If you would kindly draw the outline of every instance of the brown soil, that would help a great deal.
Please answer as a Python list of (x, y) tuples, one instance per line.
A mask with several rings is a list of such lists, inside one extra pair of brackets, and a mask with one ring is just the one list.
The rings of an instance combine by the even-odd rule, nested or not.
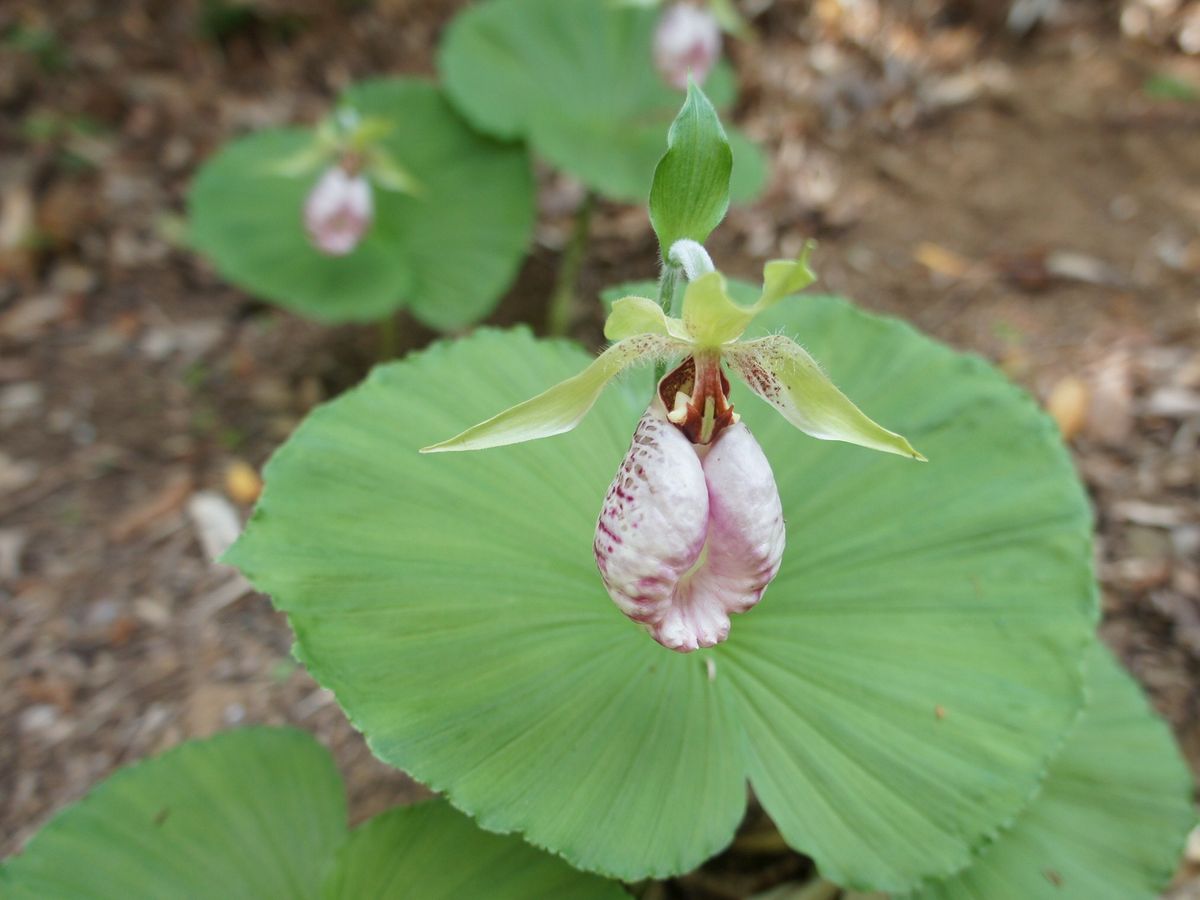
[[(266, 601), (204, 558), (186, 503), (197, 489), (225, 492), (230, 464), (260, 466), (313, 404), (359, 380), (376, 356), (372, 328), (323, 328), (259, 303), (224, 283), (180, 244), (182, 197), (195, 167), (225, 139), (248, 128), (319, 117), (342, 85), (371, 73), (432, 73), (431, 48), (457, 3), (259, 4), (218, 38), (205, 33), (202, 13), (223, 4), (71, 0), (53, 5), (11, 0), (0, 14), (0, 164), (0, 857), (18, 848), (51, 814), (121, 764), (238, 722), (291, 722), (316, 733), (333, 749), (347, 778), (356, 821), (422, 790), (372, 757), (330, 698), (290, 661), (288, 627)], [(1135, 672), (1200, 772), (1200, 105), (1154, 99), (1143, 87), (1155, 73), (1200, 83), (1200, 71), (1169, 51), (1122, 40), (1109, 7), (1067, 3), (1066, 20), (1019, 42), (978, 18), (888, 19), (870, 35), (781, 0), (756, 19), (762, 40), (733, 50), (745, 87), (737, 117), (775, 159), (774, 181), (760, 203), (734, 211), (711, 243), (716, 259), (729, 273), (754, 277), (764, 257), (795, 251), (806, 237), (817, 236), (822, 285), (993, 359), (1042, 398), (1053, 398), (1097, 507), (1106, 638)], [(601, 205), (584, 267), (576, 335), (594, 346), (599, 339), (596, 290), (614, 281), (654, 275), (654, 242), (643, 210)], [(567, 218), (546, 212), (533, 255), (493, 321), (541, 320)], [(802, 863), (779, 856), (771, 866), (724, 866), (677, 887), (691, 896), (737, 896), (798, 872)], [(37, 227), (36, 247), (5, 245), (6, 222), (21, 222), (26, 207)], [(15, 27), (54, 35), (50, 48), (21, 49), (11, 38)], [(401, 316), (402, 345), (419, 346), (433, 336)], [(881, 65), (884, 44), (910, 62), (898, 76)], [(836, 48), (838, 66), (814, 64), (817, 47)], [(563, 187), (545, 178), (548, 208)]]

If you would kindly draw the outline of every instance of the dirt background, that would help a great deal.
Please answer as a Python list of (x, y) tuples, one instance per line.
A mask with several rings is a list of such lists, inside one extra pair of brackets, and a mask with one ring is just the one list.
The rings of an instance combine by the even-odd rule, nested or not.
[[(50, 815), (119, 765), (239, 722), (296, 723), (331, 746), (347, 778), (356, 821), (421, 791), (372, 757), (331, 700), (290, 659), (287, 623), (231, 571), (208, 563), (199, 534), (248, 515), (261, 465), (312, 405), (358, 381), (377, 356), (377, 333), (366, 327), (322, 328), (265, 305), (226, 284), (182, 245), (184, 194), (196, 167), (226, 139), (254, 128), (319, 118), (344, 84), (367, 75), (433, 72), (432, 47), (459, 2), (259, 3), (6, 0), (0, 7), (0, 857), (17, 849)], [(792, 252), (815, 235), (822, 286), (909, 321), (956, 346), (982, 352), (1049, 404), (1067, 434), (1096, 505), (1105, 637), (1139, 679), (1200, 772), (1200, 87), (1200, 13), (1197, 3), (1019, 3), (1020, 9), (1052, 12), (1025, 32), (1006, 26), (1001, 2), (746, 2), (760, 39), (730, 47), (745, 88), (735, 118), (767, 148), (775, 166), (770, 188), (755, 206), (734, 210), (712, 241), (714, 256), (729, 273), (754, 277), (765, 257)], [(654, 275), (655, 245), (643, 209), (602, 205), (594, 219), (573, 333), (592, 346), (600, 343), (597, 291), (612, 281)], [(492, 322), (539, 321), (569, 225), (573, 185), (544, 173), (536, 246)], [(750, 838), (729, 857), (667, 889), (670, 896), (743, 896), (804, 871), (804, 860), (779, 853), (754, 856)], [(401, 315), (401, 345), (416, 347), (434, 337)]]

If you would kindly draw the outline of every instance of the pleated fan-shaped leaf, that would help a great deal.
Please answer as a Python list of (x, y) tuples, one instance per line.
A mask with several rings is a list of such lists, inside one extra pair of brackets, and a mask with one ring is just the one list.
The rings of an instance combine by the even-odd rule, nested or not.
[(160, 900), (235, 900), (241, 898), (351, 900), (419, 897), (428, 900), (473, 897), (521, 900), (613, 900), (626, 895), (618, 884), (574, 869), (561, 859), (539, 851), (515, 837), (484, 832), (442, 800), (392, 809), (348, 834), (342, 783), (328, 753), (310, 735), (292, 729), (253, 727), (183, 744), (154, 759), (134, 765), (106, 780), (78, 803), (63, 810), (30, 843), (26, 850), (0, 867), (0, 897), (10, 900), (122, 900), (145, 897)]
[(1169, 881), (1179, 861), (1185, 838), (1196, 819), (1191, 797), (1192, 780), (1167, 726), (1150, 711), (1139, 689), (1103, 646), (1091, 650), (1088, 675), (1088, 706), (1050, 767), (1043, 789), (1012, 826), (963, 873), (915, 892), (909, 900), (1007, 900), (1016, 896), (1028, 900), (1154, 900)]
[(307, 734), (293, 729), (247, 728), (184, 744), (114, 774), (76, 804), (63, 810), (0, 870), (0, 896), (8, 900), (117, 900), (121, 898), (220, 898), (226, 900), (273, 898), (316, 898), (330, 860), (347, 835), (346, 804), (341, 780), (328, 752)]
[(325, 900), (402, 900), (419, 896), (422, 900), (458, 900), (477, 897), (492, 900), (618, 900), (629, 897), (618, 884), (571, 868), (565, 861), (533, 848), (516, 837), (486, 833), (444, 801), (431, 801), (412, 806), (391, 809), (357, 828), (339, 851), (321, 896)]

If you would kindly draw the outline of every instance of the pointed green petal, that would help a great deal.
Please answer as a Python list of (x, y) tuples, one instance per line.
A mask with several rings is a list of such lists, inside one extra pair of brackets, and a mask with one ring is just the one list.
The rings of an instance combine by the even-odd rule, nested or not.
[(284, 158), (264, 166), (264, 174), (295, 178), (310, 174), (314, 172), (333, 158), (334, 151), (330, 146), (319, 139), (315, 139), (296, 152)]
[(694, 342), (702, 347), (717, 347), (739, 337), (755, 316), (757, 308), (737, 305), (728, 295), (724, 277), (718, 272), (711, 272), (690, 283), (687, 288), (683, 303), (683, 321), (689, 335)]
[(816, 275), (811, 268), (809, 260), (816, 243), (809, 240), (797, 260), (773, 260), (764, 265), (762, 295), (756, 306), (756, 311), (772, 306), (787, 296), (803, 290), (816, 280)]
[(414, 196), (423, 195), (423, 189), (419, 181), (406, 169), (402, 166), (381, 146), (376, 146), (365, 151), (367, 170), (373, 181), (385, 189)]
[(607, 383), (624, 368), (637, 361), (659, 359), (670, 355), (678, 346), (677, 342), (661, 335), (639, 334), (612, 345), (581, 373), (557, 384), (537, 396), (512, 407), (450, 439), (421, 449), (421, 453), (485, 449), (547, 437), (570, 431), (578, 424), (594, 404)]
[(905, 438), (882, 427), (866, 416), (830, 381), (813, 358), (791, 339), (776, 335), (726, 348), (723, 355), (732, 368), (753, 391), (777, 408), (788, 421), (809, 435), (824, 440), (837, 440), (925, 461), (925, 457), (913, 448)]
[(637, 296), (627, 296), (613, 302), (604, 330), (605, 337), (610, 340), (617, 341), (642, 334), (653, 334), (673, 337), (684, 342), (689, 339), (681, 321), (666, 315), (661, 306), (648, 298)]
[(392, 120), (379, 116), (368, 116), (358, 124), (350, 138), (351, 143), (354, 148), (360, 150), (366, 149), (394, 132), (397, 127)]

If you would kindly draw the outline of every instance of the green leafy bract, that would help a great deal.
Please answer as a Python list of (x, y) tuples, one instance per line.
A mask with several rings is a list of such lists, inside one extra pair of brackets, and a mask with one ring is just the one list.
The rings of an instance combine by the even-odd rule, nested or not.
[(660, 242), (662, 257), (666, 259), (673, 244), (680, 239), (690, 239), (702, 244), (724, 217), (729, 203), (729, 183), (732, 166), (732, 151), (717, 113), (702, 91), (690, 80), (687, 98), (668, 133), (667, 150), (655, 169), (649, 200), (650, 219)]
[(290, 616), (300, 657), (366, 734), (375, 754), (447, 794), (491, 831), (517, 830), (580, 867), (631, 879), (685, 872), (728, 844), (744, 811), (747, 779), (791, 845), (814, 856), (826, 877), (847, 885), (899, 891), (964, 868), (975, 850), (1024, 807), (1082, 703), (1081, 659), (1095, 615), (1088, 504), (1054, 427), (1030, 399), (981, 360), (952, 352), (895, 321), (874, 318), (835, 298), (807, 297), (769, 309), (753, 327), (795, 334), (864, 411), (902, 430), (935, 461), (923, 467), (857, 448), (810, 440), (746, 390), (733, 398), (774, 467), (787, 520), (788, 548), (777, 580), (722, 646), (684, 656), (661, 648), (616, 609), (602, 588), (591, 550), (597, 512), (651, 392), (641, 372), (605, 392), (579, 429), (560, 437), (473, 454), (417, 455), (423, 447), (583, 369), (590, 356), (568, 344), (535, 340), (526, 332), (485, 331), (376, 370), (364, 385), (313, 413), (267, 467), (265, 497), (230, 558)]
[(1097, 646), (1089, 660), (1087, 709), (1049, 769), (1042, 791), (1009, 829), (960, 875), (917, 891), (911, 900), (1010, 900), (1090, 900), (1109, 896), (1123, 900), (1154, 900), (1173, 874), (1188, 830), (1196, 821), (1191, 800), (1192, 780), (1166, 725), (1151, 713), (1136, 684), (1124, 673), (1106, 648)]
[[(598, 0), (488, 0), (462, 12), (449, 27), (439, 53), (439, 70), (451, 100), (478, 129), (505, 138), (525, 137), (540, 155), (600, 193), (615, 199), (642, 202), (664, 148), (663, 136), (680, 107), (680, 94), (663, 83), (653, 65), (651, 48), (657, 11)], [(733, 163), (731, 190), (734, 200), (749, 201), (760, 191), (766, 176), (766, 163), (755, 145), (730, 129)], [(734, 94), (732, 72), (722, 63), (711, 74), (704, 88), (718, 108), (730, 104)]]
[(74, 900), (115, 900), (119, 898), (314, 898), (329, 859), (347, 835), (345, 799), (341, 781), (330, 755), (306, 733), (289, 729), (248, 728), (185, 744), (115, 774), (74, 805), (63, 810), (0, 870), (0, 896), (7, 898), (70, 898)]
[(300, 176), (280, 174), (280, 163), (297, 156), (311, 140), (311, 133), (296, 129), (267, 130), (232, 142), (202, 168), (189, 194), (191, 241), (232, 281), (293, 310), (325, 321), (370, 320), (407, 305), (423, 322), (437, 328), (455, 328), (477, 321), (489, 312), (513, 278), (527, 246), (533, 222), (533, 186), (525, 149), (478, 135), (457, 116), (434, 85), (415, 80), (399, 79), (368, 82), (350, 88), (337, 104), (396, 125), (379, 140), (387, 155), (411, 175), (421, 189), (413, 195), (373, 185), (375, 219), (360, 245), (346, 257), (328, 257), (310, 246), (302, 221), (303, 203), (320, 172)]

